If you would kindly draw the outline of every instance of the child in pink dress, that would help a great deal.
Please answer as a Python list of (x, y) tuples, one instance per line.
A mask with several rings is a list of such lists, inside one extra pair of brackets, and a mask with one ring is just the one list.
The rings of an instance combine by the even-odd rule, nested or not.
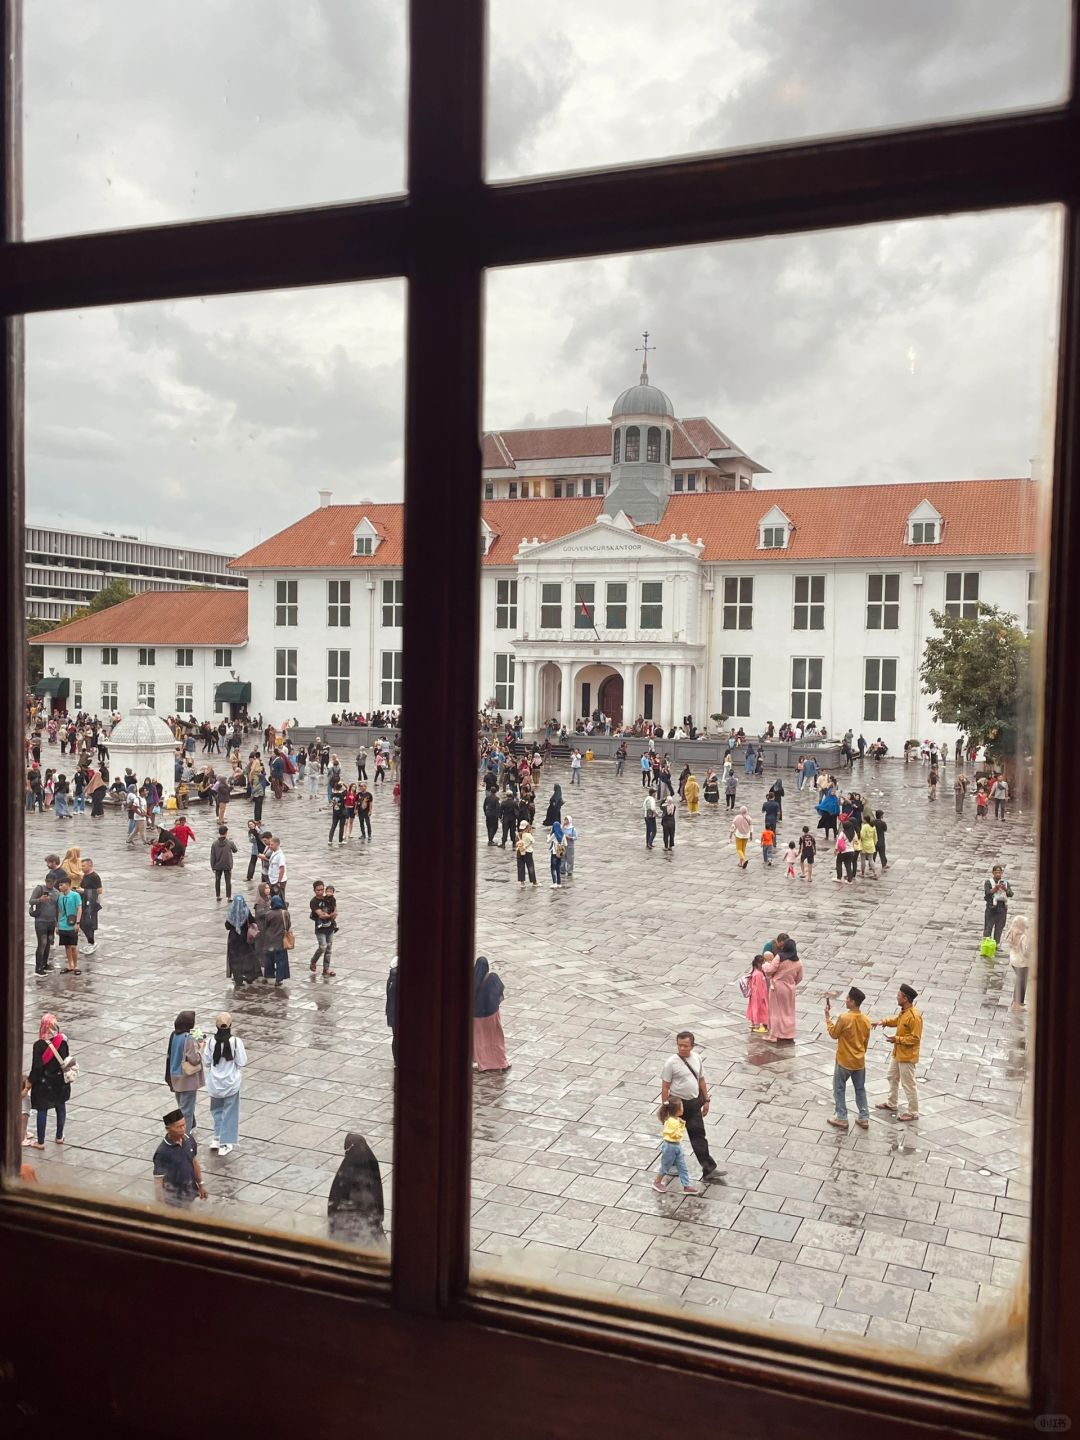
[(763, 1033), (767, 1030), (768, 1014), (768, 982), (763, 970), (764, 958), (761, 954), (754, 956), (749, 974), (749, 989), (746, 1016), (754, 1033)]

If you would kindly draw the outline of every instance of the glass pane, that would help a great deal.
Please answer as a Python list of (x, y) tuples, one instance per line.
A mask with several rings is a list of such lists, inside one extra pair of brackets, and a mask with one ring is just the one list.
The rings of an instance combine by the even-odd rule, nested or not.
[(1070, 23), (1069, 0), (1043, 0), (1031, 7), (998, 0), (942, 5), (933, 0), (911, 0), (903, 6), (852, 7), (841, 0), (787, 0), (781, 4), (746, 3), (719, 7), (707, 0), (686, 0), (676, 8), (660, 8), (643, 0), (624, 0), (615, 16), (603, 0), (559, 0), (535, 9), (511, 0), (491, 0), (487, 174), (494, 179), (600, 166), (856, 131), (875, 130), (1059, 102), (1067, 94)]
[[(385, 1250), (392, 1217), (393, 1057), (383, 997), (396, 947), (398, 818), (396, 712), (401, 702), (400, 629), (384, 630), (374, 574), (401, 572), (404, 284), (390, 283), (28, 317), (26, 321), (27, 433), (26, 600), (30, 678), (26, 882), (25, 1053), (32, 1131), (45, 1148), (23, 1150), (41, 1185), (141, 1206), (186, 1199), (195, 1176), (181, 1144), (166, 1147), (163, 1116), (191, 1106), (206, 1199), (191, 1202), (200, 1218)], [(62, 1125), (63, 1087), (37, 1043), (44, 1016), (55, 1016), (80, 1069)], [(153, 650), (154, 717), (136, 709), (151, 698), (138, 652)], [(390, 652), (391, 704), (380, 703), (380, 651)], [(61, 890), (75, 877), (82, 899), (51, 899), (49, 870)], [(351, 623), (328, 624), (329, 582)], [(375, 555), (355, 555), (354, 536), (373, 526)], [(355, 496), (356, 455), (363, 453), (368, 502)], [(378, 868), (379, 904), (371, 905), (368, 879)], [(296, 940), (291, 953), (282, 942), (286, 916)], [(287, 901), (279, 911), (262, 877)]]
[(23, 7), (25, 235), (30, 238), (81, 231), (95, 231), (328, 203), (401, 192), (405, 183), (406, 5), (374, 5), (293, 4), (286, 0), (236, 0), (224, 7), (211, 0), (189, 0), (181, 12), (125, 0), (97, 7), (70, 0)]
[[(486, 307), (488, 478), (504, 483), (508, 456), (544, 488), (557, 467), (608, 481), (603, 498), (489, 503), (485, 514), (507, 549), (484, 557), (482, 615), (498, 576), (519, 578), (518, 630), (480, 635), (482, 677), (493, 649), (516, 654), (514, 702), (480, 729), (498, 809), (491, 845), (478, 798), (477, 949), (503, 984), (482, 990), (475, 1027), (473, 1276), (632, 1302), (650, 1310), (802, 1331), (850, 1349), (870, 1341), (922, 1367), (1019, 1311), (1027, 1251), (1029, 1008), (1017, 914), (1035, 923), (1039, 825), (1031, 783), (1039, 752), (1026, 635), (1027, 575), (1042, 565), (1041, 476), (1050, 473), (1061, 217), (1043, 210), (981, 215), (499, 272), (488, 276)], [(870, 1020), (898, 1020), (908, 985), (924, 1023), (912, 1097), (902, 1074), (889, 1112), (893, 1026), (872, 1029), (864, 1053), (868, 1128), (847, 1083), (837, 1127), (833, 1086), (838, 1039), (828, 1031), (856, 985)], [(536, 623), (543, 584), (663, 584), (662, 629), (611, 634)], [(663, 1089), (688, 1073), (677, 1051), (685, 1028), (712, 1097), (701, 1144), (680, 1147), (692, 1186), (657, 1189)], [(980, 598), (1004, 611), (1002, 665), (985, 660), (995, 635), (943, 617), (946, 573), (980, 573)], [(672, 468), (612, 457), (611, 426), (672, 421)], [(742, 980), (782, 931), (794, 938), (804, 978), (787, 996)], [(899, 628), (864, 629), (869, 575), (889, 580)], [(909, 517), (925, 499), (945, 518), (941, 551), (909, 545)], [(611, 326), (631, 294), (650, 327), (647, 386), (639, 386), (642, 339)], [(930, 910), (912, 903), (915, 867), (959, 877)], [(758, 550), (760, 527), (775, 506), (791, 519), (791, 552)], [(855, 873), (816, 807), (833, 785)], [(657, 927), (657, 896), (677, 875), (680, 924)], [(745, 804), (754, 829), (742, 876), (731, 822)], [(673, 479), (691, 446), (702, 487), (676, 493)], [(995, 861), (1005, 864), (1007, 915), (985, 897)], [(825, 629), (794, 629), (795, 575), (816, 623)], [(700, 945), (716, 922), (717, 875), (725, 895), (720, 952)], [(761, 822), (776, 810), (777, 857), (760, 851)], [(740, 363), (717, 376), (699, 356), (735, 352)], [(513, 849), (522, 821), (532, 825), (530, 864)], [(995, 1362), (990, 1380), (1023, 1383), (1021, 1368)], [(753, 598), (753, 630), (723, 628)], [(789, 881), (783, 859), (792, 840), (803, 855)], [(993, 717), (976, 711), (993, 675)], [(1000, 765), (1004, 821), (992, 819)], [(501, 757), (508, 722), (518, 749)], [(977, 786), (990, 818), (976, 819)]]

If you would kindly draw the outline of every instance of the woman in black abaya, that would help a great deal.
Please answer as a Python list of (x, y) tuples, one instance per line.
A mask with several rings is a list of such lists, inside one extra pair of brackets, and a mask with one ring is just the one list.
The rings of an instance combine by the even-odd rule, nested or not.
[(329, 1234), (332, 1239), (370, 1249), (382, 1249), (386, 1243), (383, 1227), (384, 1205), (381, 1176), (377, 1159), (363, 1136), (350, 1132), (345, 1139), (345, 1152), (331, 1186), (328, 1199)]

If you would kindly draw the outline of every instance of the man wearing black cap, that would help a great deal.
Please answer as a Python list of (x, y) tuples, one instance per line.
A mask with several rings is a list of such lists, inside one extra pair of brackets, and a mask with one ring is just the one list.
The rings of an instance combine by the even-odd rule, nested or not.
[(909, 1122), (918, 1119), (918, 1096), (914, 1071), (918, 1062), (923, 1024), (921, 1015), (913, 1006), (918, 993), (908, 984), (901, 984), (897, 996), (899, 1012), (895, 1017), (872, 1022), (874, 1026), (895, 1027), (896, 1034), (885, 1038), (894, 1048), (888, 1071), (889, 1093), (887, 1101), (879, 1103), (876, 1108), (896, 1112), (898, 1103), (898, 1089), (902, 1082), (906, 1100), (906, 1110), (896, 1116), (899, 1121)]
[(829, 1035), (838, 1041), (833, 1082), (835, 1113), (827, 1122), (834, 1126), (848, 1131), (846, 1100), (846, 1082), (851, 1079), (858, 1111), (857, 1126), (868, 1128), (869, 1112), (865, 1091), (865, 1057), (872, 1023), (859, 1009), (866, 996), (854, 985), (848, 992), (845, 1012), (833, 1022), (829, 998), (825, 1002), (825, 1020)]
[(164, 1114), (165, 1138), (158, 1147), (153, 1158), (153, 1169), (156, 1200), (166, 1204), (183, 1207), (191, 1203), (196, 1197), (205, 1200), (207, 1196), (197, 1155), (197, 1143), (186, 1131), (184, 1114), (179, 1108)]

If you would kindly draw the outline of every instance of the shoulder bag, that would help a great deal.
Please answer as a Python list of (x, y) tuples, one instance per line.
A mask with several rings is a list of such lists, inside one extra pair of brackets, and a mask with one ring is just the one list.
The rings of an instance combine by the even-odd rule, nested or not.
[[(66, 1061), (62, 1058), (51, 1040), (47, 1042), (46, 1055), (50, 1049), (54, 1058), (60, 1066), (64, 1082), (68, 1084), (79, 1078), (78, 1062), (70, 1054)], [(43, 1055), (43, 1063), (47, 1063)]]
[(285, 950), (290, 951), (294, 949), (295, 945), (295, 935), (291, 927), (291, 921), (286, 917), (286, 928), (284, 933), (283, 944)]

